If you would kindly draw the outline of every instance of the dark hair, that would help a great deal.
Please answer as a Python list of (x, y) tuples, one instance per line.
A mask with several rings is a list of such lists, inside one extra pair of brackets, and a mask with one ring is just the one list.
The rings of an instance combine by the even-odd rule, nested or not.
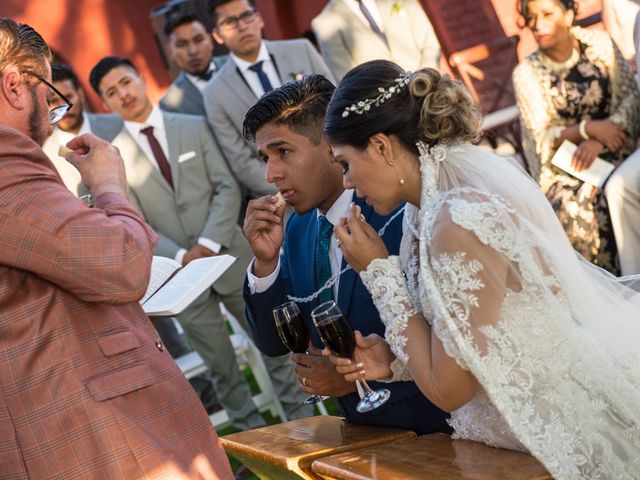
[(59, 63), (57, 64), (52, 64), (52, 81), (57, 82), (67, 80), (71, 81), (75, 89), (79, 89), (80, 87), (79, 81), (77, 76), (74, 70), (70, 66), (66, 64)]
[(40, 34), (27, 24), (20, 23), (3, 16), (0, 20), (0, 76), (8, 66), (13, 65), (23, 72), (28, 71), (42, 75), (45, 75), (45, 62), (50, 62), (52, 57), (50, 49)]
[[(218, 18), (217, 17), (216, 8), (236, 0), (210, 0), (208, 6), (208, 10), (213, 20), (214, 25), (217, 25)], [(255, 0), (247, 0), (250, 6), (254, 9), (256, 8)]]
[(122, 66), (129, 67), (139, 75), (139, 71), (131, 61), (127, 58), (119, 56), (108, 56), (101, 59), (92, 69), (89, 77), (90, 83), (95, 92), (101, 95), (101, 92), (99, 88), (100, 83), (104, 77), (113, 69)]
[(289, 82), (261, 97), (255, 105), (247, 112), (243, 125), (243, 133), (245, 138), (250, 141), (255, 141), (255, 136), (258, 130), (266, 124), (271, 123), (278, 125), (285, 125), (295, 132), (306, 137), (316, 146), (321, 140), (323, 135), (323, 126), (328, 104), (335, 89), (331, 81), (321, 75), (313, 74), (304, 77), (300, 80)]
[(187, 13), (182, 15), (170, 17), (164, 27), (164, 33), (166, 37), (169, 37), (177, 27), (195, 22), (203, 23), (192, 13)]
[[(528, 7), (529, 3), (534, 0), (518, 0), (517, 5), (517, 11), (520, 17), (518, 24), (519, 28), (523, 28), (527, 26), (530, 20), (527, 15)], [(572, 10), (574, 13), (574, 19), (578, 12), (577, 0), (553, 0), (567, 11)]]
[[(467, 88), (461, 83), (431, 68), (424, 68), (411, 74), (407, 85), (401, 85), (396, 81), (406, 72), (392, 61), (374, 60), (355, 67), (344, 76), (328, 107), (325, 124), (325, 135), (332, 144), (349, 145), (362, 150), (366, 148), (371, 137), (378, 133), (397, 136), (405, 148), (417, 153), (416, 141), (421, 140), (430, 145), (440, 142), (474, 141), (478, 139), (482, 119), (480, 111)], [(346, 109), (363, 101), (381, 96), (383, 88), (388, 92), (390, 88), (395, 88), (392, 93), (377, 104), (371, 104), (369, 109), (360, 114), (352, 111), (344, 117)]]

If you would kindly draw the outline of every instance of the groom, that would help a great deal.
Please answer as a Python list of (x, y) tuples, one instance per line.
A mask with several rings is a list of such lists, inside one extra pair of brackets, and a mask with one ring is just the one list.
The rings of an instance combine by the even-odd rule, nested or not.
[[(323, 135), (323, 125), (327, 106), (335, 88), (330, 81), (319, 75), (310, 75), (298, 81), (289, 83), (263, 96), (247, 114), (244, 123), (245, 138), (257, 143), (260, 158), (266, 162), (266, 180), (275, 185), (295, 212), (285, 229), (283, 225), (284, 206), (277, 206), (276, 196), (265, 196), (251, 201), (246, 212), (244, 231), (255, 256), (248, 269), (244, 292), (248, 319), (256, 345), (268, 356), (284, 355), (288, 350), (279, 337), (272, 318), (272, 309), (287, 300), (287, 294), (302, 297), (312, 294), (330, 276), (346, 266), (333, 234), (333, 225), (348, 214), (352, 201), (360, 206), (365, 220), (378, 231), (391, 217), (380, 217), (350, 190), (344, 190), (341, 166), (334, 161), (329, 145)], [(370, 333), (384, 334), (384, 327), (366, 289), (354, 271), (350, 270), (342, 275), (336, 285), (321, 294), (319, 299), (299, 305), (312, 334), (311, 355), (293, 354), (299, 385), (306, 392), (334, 397), (342, 414), (351, 423), (381, 425), (410, 429), (419, 434), (451, 431), (446, 422), (447, 414), (428, 402), (413, 382), (396, 382), (383, 385), (391, 390), (391, 399), (377, 410), (364, 414), (357, 413), (355, 408), (359, 400), (354, 383), (347, 383), (325, 357), (320, 356), (321, 342), (310, 320), (310, 311), (322, 301), (333, 298), (352, 326), (366, 335)], [(383, 238), (390, 254), (397, 254), (402, 232), (399, 216), (390, 223)], [(284, 249), (281, 258), (279, 252), (284, 241)], [(382, 385), (371, 382), (374, 389)]]

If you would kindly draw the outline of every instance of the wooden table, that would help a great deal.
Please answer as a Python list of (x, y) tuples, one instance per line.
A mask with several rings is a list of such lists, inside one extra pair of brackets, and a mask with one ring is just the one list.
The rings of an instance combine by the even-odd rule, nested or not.
[(551, 478), (544, 467), (533, 457), (523, 453), (494, 448), (480, 443), (463, 440), (451, 440), (446, 434), (431, 434), (404, 441), (371, 447), (353, 452), (347, 452), (318, 459), (313, 462), (311, 470), (325, 479), (340, 480), (440, 480), (444, 479), (487, 480), (501, 479), (518, 480), (546, 480)]
[(340, 417), (324, 416), (315, 416), (237, 433), (221, 437), (222, 444), (226, 452), (235, 457), (263, 480), (292, 480), (309, 479), (316, 480), (321, 479), (311, 471), (311, 464), (317, 458), (376, 445), (386, 445), (393, 441), (415, 438), (415, 432), (392, 428), (355, 425), (347, 423)]

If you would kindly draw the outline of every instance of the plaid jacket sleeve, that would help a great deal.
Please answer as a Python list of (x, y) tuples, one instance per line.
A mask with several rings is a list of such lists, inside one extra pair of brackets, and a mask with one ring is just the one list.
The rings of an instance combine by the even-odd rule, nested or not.
[(63, 186), (59, 178), (49, 166), (49, 160), (34, 145), (12, 145), (8, 153), (3, 153), (0, 163), (0, 246), (0, 264), (32, 272), (84, 300), (91, 302), (126, 303), (139, 300), (144, 293), (147, 286), (153, 249), (157, 236), (122, 194), (106, 193), (95, 200), (96, 208), (88, 208)]

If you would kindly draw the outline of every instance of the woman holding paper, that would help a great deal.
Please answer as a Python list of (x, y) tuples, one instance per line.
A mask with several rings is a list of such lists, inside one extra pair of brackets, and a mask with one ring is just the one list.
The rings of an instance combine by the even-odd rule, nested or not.
[(573, 25), (578, 4), (572, 0), (520, 0), (519, 8), (523, 21), (532, 32), (540, 48), (517, 66), (513, 76), (523, 133), (523, 141), (530, 172), (550, 201), (574, 247), (588, 260), (614, 273), (619, 272), (616, 248), (607, 205), (602, 189), (583, 182), (552, 165), (551, 160), (558, 147), (566, 140), (578, 145), (571, 165), (577, 170), (588, 169), (598, 156), (616, 164), (622, 161), (633, 149), (640, 125), (640, 94), (633, 75), (618, 49), (605, 32), (583, 29)]

